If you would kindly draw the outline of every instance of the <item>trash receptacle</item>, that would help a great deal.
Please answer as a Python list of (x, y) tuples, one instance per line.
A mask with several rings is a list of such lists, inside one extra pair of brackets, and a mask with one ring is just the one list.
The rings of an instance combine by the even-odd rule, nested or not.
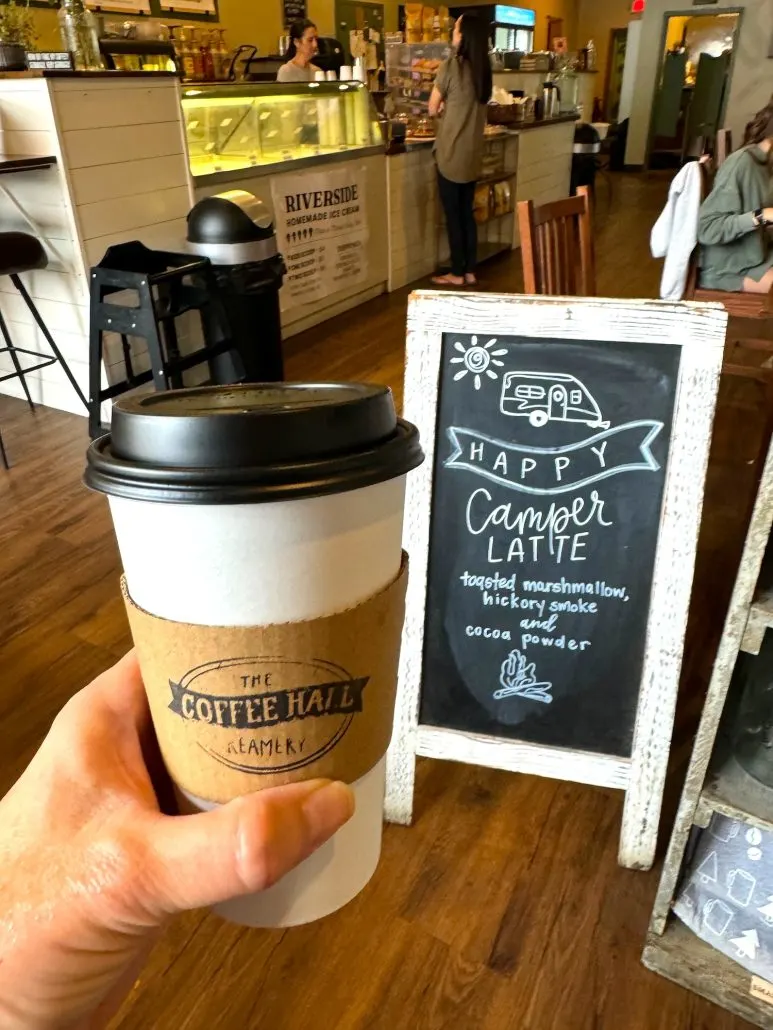
[(190, 250), (209, 259), (214, 269), (217, 284), (231, 329), (234, 349), (214, 358), (211, 363), (213, 383), (219, 384), (280, 381), (284, 378), (279, 293), (285, 272), (284, 261), (277, 248), (272, 216), (267, 204), (251, 193), (240, 190), (233, 190), (201, 200), (188, 214), (188, 245)]
[(601, 150), (601, 139), (597, 130), (589, 123), (578, 123), (575, 129), (574, 137), (570, 193), (575, 194), (577, 186), (588, 186), (593, 190), (595, 186), (595, 179), (598, 157)]

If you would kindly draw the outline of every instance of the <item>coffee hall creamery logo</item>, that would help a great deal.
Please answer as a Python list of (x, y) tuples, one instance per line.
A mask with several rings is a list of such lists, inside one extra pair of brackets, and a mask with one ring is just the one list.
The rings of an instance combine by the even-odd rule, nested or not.
[(217, 761), (233, 769), (257, 775), (292, 771), (310, 764), (330, 752), (344, 737), (357, 714), (363, 711), (363, 694), (370, 677), (354, 678), (343, 667), (325, 660), (301, 661), (279, 657), (248, 657), (212, 661), (191, 669), (176, 682), (169, 680), (172, 697), (168, 707), (171, 712), (200, 731), (199, 746)]

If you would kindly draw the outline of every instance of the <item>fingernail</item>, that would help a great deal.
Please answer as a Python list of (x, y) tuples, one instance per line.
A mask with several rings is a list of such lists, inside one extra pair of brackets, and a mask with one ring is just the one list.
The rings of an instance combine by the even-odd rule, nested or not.
[(350, 788), (342, 782), (335, 781), (329, 783), (312, 793), (303, 804), (303, 812), (314, 846), (317, 847), (326, 841), (343, 825), (350, 819), (354, 812), (355, 806), (354, 796)]

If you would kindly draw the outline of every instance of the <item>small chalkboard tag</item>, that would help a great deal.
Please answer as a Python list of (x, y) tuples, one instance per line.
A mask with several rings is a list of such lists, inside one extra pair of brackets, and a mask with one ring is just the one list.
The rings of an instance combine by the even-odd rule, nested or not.
[(301, 21), (307, 18), (307, 5), (306, 0), (283, 0), (283, 14), (285, 26), (289, 26), (298, 21)]
[(727, 318), (720, 306), (415, 293), (409, 302), (404, 416), (419, 426), (430, 459), (407, 486), (405, 545), (412, 559), (395, 728), (388, 764), (387, 818), (410, 823), (416, 754), (620, 788), (627, 792), (619, 861), (632, 869), (652, 866), (686, 626), (712, 424)]
[(30, 70), (53, 70), (70, 71), (74, 69), (74, 66), (72, 54), (68, 52), (27, 52), (26, 57), (27, 65)]

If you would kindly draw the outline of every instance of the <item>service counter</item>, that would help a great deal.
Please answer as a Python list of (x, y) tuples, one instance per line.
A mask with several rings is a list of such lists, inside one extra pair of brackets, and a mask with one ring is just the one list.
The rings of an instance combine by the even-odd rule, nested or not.
[(288, 267), (280, 298), (283, 335), (292, 335), (373, 298), (387, 289), (387, 212), (384, 201), (387, 185), (383, 138), (374, 105), (366, 88), (356, 81), (306, 84), (245, 83), (182, 88), (182, 101), (195, 200), (237, 188), (255, 193), (273, 205), (278, 245)]
[[(478, 224), (479, 260), (484, 261), (519, 245), (515, 204), (522, 200), (532, 200), (538, 205), (568, 196), (570, 186), (572, 151), (576, 116), (568, 115), (553, 119), (532, 122), (487, 138), (484, 144), (483, 168), (476, 192), (476, 220)], [(387, 172), (389, 203), (389, 289), (393, 290), (433, 273), (448, 260), (448, 248), (442, 212), (439, 200), (432, 140), (409, 141), (405, 152), (387, 157)]]
[[(273, 204), (278, 246), (288, 266), (280, 297), (283, 335), (289, 336), (386, 292), (431, 274), (447, 259), (447, 244), (437, 193), (432, 141), (409, 141), (405, 152), (387, 156), (371, 97), (360, 83), (181, 85), (173, 74), (113, 72), (0, 75), (3, 151), (7, 158), (48, 158), (0, 176), (0, 227), (35, 234), (47, 248), (48, 268), (24, 274), (25, 283), (85, 393), (88, 381), (89, 271), (113, 244), (138, 239), (153, 249), (185, 250), (186, 215), (197, 199), (231, 190), (248, 190)], [(518, 246), (514, 205), (521, 198), (541, 203), (568, 195), (574, 117), (527, 125), (486, 140), (485, 166), (476, 196), (481, 259)], [(18, 346), (48, 350), (36, 325), (10, 283), (0, 277), (0, 306)], [(74, 393), (56, 363), (29, 376), (33, 398), (46, 405), (83, 413)], [(111, 382), (122, 361), (121, 340), (107, 335), (105, 378)], [(138, 372), (148, 367), (144, 341), (131, 340), (132, 360)], [(199, 335), (183, 326), (182, 349), (197, 346)], [(1, 384), (1, 391), (21, 395), (18, 379)], [(7, 356), (0, 356), (0, 373), (7, 368)]]

